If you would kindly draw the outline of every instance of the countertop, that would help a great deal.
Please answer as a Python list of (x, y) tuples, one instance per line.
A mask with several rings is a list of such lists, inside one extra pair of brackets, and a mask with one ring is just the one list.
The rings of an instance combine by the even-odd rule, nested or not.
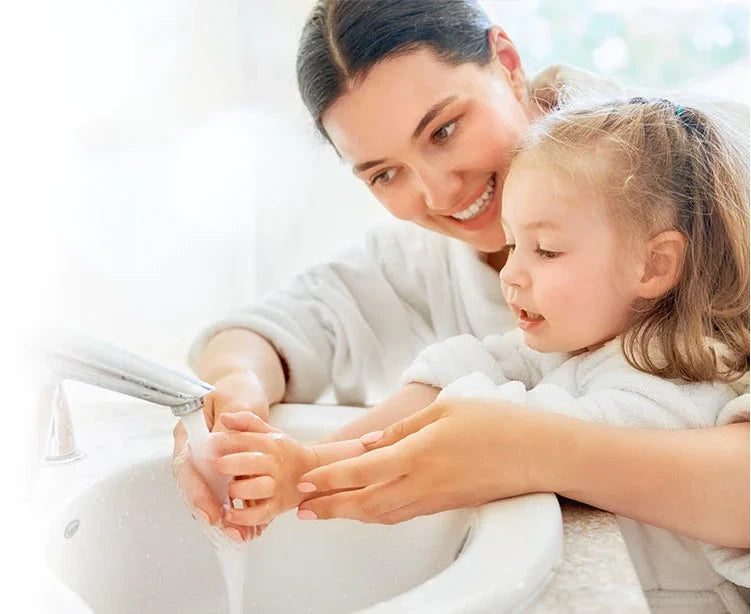
[(551, 613), (564, 614), (569, 612), (579, 614), (609, 613), (648, 613), (649, 609), (614, 515), (571, 500), (559, 498), (562, 513), (564, 537), (564, 552), (561, 564), (540, 596), (525, 612), (533, 614)]
[[(534, 614), (575, 612), (580, 613), (613, 612), (633, 613), (650, 612), (615, 518), (612, 514), (566, 499), (561, 499), (564, 536), (564, 555), (559, 567), (533, 604), (523, 610)], [(144, 403), (128, 400), (108, 403), (74, 408), (78, 444), (86, 455), (83, 460), (64, 466), (45, 467), (40, 472), (37, 488), (49, 502), (51, 495), (56, 504), (47, 507), (46, 514), (51, 515), (103, 471), (127, 466), (131, 459), (171, 450), (173, 418), (167, 410)], [(102, 437), (102, 433), (112, 434), (112, 437)]]

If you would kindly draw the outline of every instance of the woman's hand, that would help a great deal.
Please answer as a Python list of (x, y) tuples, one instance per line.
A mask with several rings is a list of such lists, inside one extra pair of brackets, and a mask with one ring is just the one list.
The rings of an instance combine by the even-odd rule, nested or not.
[(365, 435), (360, 439), (369, 451), (362, 456), (319, 467), (302, 476), (300, 482), (312, 484), (319, 495), (302, 503), (299, 509), (307, 513), (299, 517), (312, 518), (311, 511), (318, 519), (347, 518), (368, 522), (393, 524), (419, 516), (451, 509), (473, 506), (502, 498), (533, 492), (550, 490), (557, 451), (549, 449), (550, 441), (557, 441), (553, 434), (575, 421), (562, 416), (532, 411), (497, 400), (448, 398), (437, 401), (410, 417), (391, 426), (377, 439), (378, 433)]
[(214, 385), (214, 389), (205, 399), (204, 410), (207, 426), (211, 431), (219, 431), (225, 428), (219, 419), (220, 414), (244, 411), (249, 411), (260, 417), (265, 421), (269, 415), (269, 401), (258, 377), (252, 371), (240, 371), (230, 373), (218, 380)]
[[(239, 411), (250, 411), (264, 419), (269, 415), (269, 403), (259, 379), (250, 370), (230, 373), (216, 382), (214, 389), (206, 398), (203, 410), (208, 430), (221, 431), (225, 428), (218, 416)], [(172, 465), (178, 488), (192, 513), (206, 522), (215, 525), (221, 521), (223, 515), (222, 502), (216, 501), (211, 491), (191, 461), (187, 441), (187, 433), (179, 421), (173, 432), (174, 444)], [(250, 529), (243, 527), (229, 527), (228, 534), (239, 541), (260, 534), (260, 529)]]

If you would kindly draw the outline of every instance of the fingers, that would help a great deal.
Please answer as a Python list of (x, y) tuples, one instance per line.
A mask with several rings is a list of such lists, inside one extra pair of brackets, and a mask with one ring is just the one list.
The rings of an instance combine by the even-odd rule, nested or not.
[(222, 517), (222, 510), (220, 505), (215, 499), (210, 489), (189, 460), (187, 458), (176, 461), (175, 472), (178, 488), (192, 513), (210, 524), (216, 524)]
[(317, 519), (346, 518), (370, 523), (381, 522), (381, 518), (394, 511), (413, 503), (413, 495), (406, 479), (401, 479), (392, 482), (377, 484), (361, 489), (341, 492), (310, 499), (302, 503), (298, 509), (298, 518), (305, 519), (312, 519), (309, 513), (313, 513)]
[(377, 522), (383, 524), (395, 524), (409, 520), (418, 516), (437, 513), (457, 508), (453, 500), (449, 499), (444, 496), (427, 495), (420, 497), (413, 496), (414, 501), (403, 506), (395, 509), (380, 516)]
[(221, 456), (238, 452), (247, 451), (265, 452), (268, 453), (273, 451), (275, 446), (274, 433), (262, 433), (235, 431), (212, 432), (209, 437), (211, 449), (216, 456)]
[(276, 508), (271, 500), (265, 501), (256, 501), (254, 506), (243, 509), (231, 509), (226, 512), (225, 517), (228, 521), (236, 525), (253, 526), (267, 524), (276, 516)]
[(342, 441), (320, 444), (312, 446), (316, 461), (316, 466), (327, 465), (337, 461), (362, 455), (366, 450), (360, 439), (351, 439)]
[(427, 513), (422, 502), (414, 502), (393, 510), (380, 516), (377, 521), (380, 524), (391, 525), (401, 523)]
[(215, 466), (218, 473), (228, 476), (241, 476), (274, 475), (276, 471), (277, 465), (276, 460), (270, 455), (260, 452), (239, 452), (225, 455), (217, 459)]
[[(298, 489), (302, 492), (323, 492), (364, 487), (372, 484), (394, 480), (408, 473), (411, 469), (412, 461), (410, 450), (403, 446), (396, 446), (373, 451), (358, 457), (343, 460), (319, 467), (302, 475), (299, 480)], [(299, 486), (305, 484), (304, 488)]]
[(378, 432), (367, 433), (360, 437), (360, 441), (367, 450), (373, 450), (391, 445), (415, 433), (441, 417), (441, 405), (438, 403), (434, 403), (408, 417), (393, 424), (383, 431), (380, 437), (378, 437)]
[(240, 411), (232, 413), (222, 413), (220, 416), (220, 421), (225, 428), (238, 431), (257, 432), (262, 433), (279, 432), (279, 430), (271, 426), (261, 418), (252, 412), (248, 411)]
[(211, 393), (204, 398), (203, 412), (206, 425), (208, 430), (211, 431), (213, 430), (215, 420), (214, 411), (214, 406), (213, 397)]
[(275, 479), (268, 475), (263, 475), (258, 477), (234, 480), (229, 483), (228, 490), (229, 496), (233, 499), (242, 499), (246, 500), (257, 499), (266, 499), (272, 497), (275, 492), (276, 484)]

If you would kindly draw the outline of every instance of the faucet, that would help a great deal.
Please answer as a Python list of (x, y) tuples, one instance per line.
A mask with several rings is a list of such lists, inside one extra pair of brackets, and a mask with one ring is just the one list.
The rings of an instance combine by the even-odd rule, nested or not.
[[(65, 379), (77, 381), (169, 407), (177, 418), (202, 409), (206, 395), (213, 390), (212, 386), (200, 380), (173, 370), (101, 341), (69, 331), (47, 329), (37, 334), (29, 345), (33, 355), (42, 363), (45, 373), (38, 402), (37, 415), (40, 426), (50, 428), (45, 434), (40, 427), (40, 437), (47, 437), (44, 460), (48, 464), (74, 461), (83, 455), (75, 443), (72, 419), (62, 384)], [(38, 440), (41, 451), (44, 441)]]

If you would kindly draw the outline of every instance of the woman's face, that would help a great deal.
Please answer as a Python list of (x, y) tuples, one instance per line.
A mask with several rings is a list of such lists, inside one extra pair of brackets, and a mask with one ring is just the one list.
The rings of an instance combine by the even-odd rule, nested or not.
[(501, 196), (510, 152), (523, 136), (530, 120), (522, 73), (515, 50), (511, 59), (505, 54), (496, 54), (492, 62), (483, 67), (468, 63), (452, 66), (441, 61), (426, 48), (378, 63), (361, 83), (337, 100), (322, 116), (324, 128), (340, 154), (384, 206), (396, 217), (464, 241), (482, 252), (492, 253), (501, 250), (505, 243), (501, 222)]

